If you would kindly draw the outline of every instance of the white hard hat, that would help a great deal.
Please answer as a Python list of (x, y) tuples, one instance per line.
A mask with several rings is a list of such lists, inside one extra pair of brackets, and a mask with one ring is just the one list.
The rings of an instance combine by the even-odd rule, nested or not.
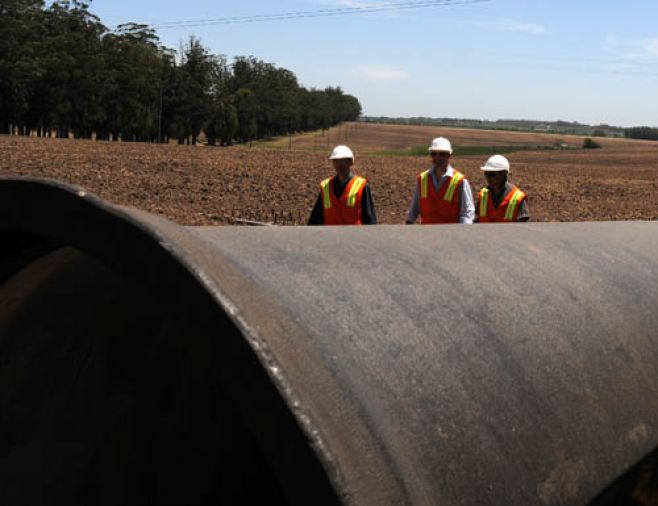
[(501, 155), (492, 155), (487, 161), (485, 165), (481, 167), (481, 171), (492, 171), (490, 172), (499, 171), (503, 171), (510, 172), (510, 164), (507, 158)]
[(330, 160), (337, 159), (355, 159), (352, 150), (348, 147), (344, 145), (337, 145), (333, 150), (329, 158)]
[(428, 150), (431, 152), (433, 151), (453, 153), (450, 141), (444, 137), (440, 137), (432, 140), (432, 142)]

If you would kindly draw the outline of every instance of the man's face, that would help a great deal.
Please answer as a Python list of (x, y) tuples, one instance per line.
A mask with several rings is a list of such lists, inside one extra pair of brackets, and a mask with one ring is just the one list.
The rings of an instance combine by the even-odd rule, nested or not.
[(436, 151), (432, 151), (430, 154), (434, 168), (441, 171), (445, 171), (447, 169), (451, 155), (447, 152)]
[(497, 189), (502, 187), (506, 183), (507, 179), (507, 171), (486, 171), (484, 172), (488, 187), (489, 186)]
[(335, 159), (331, 161), (337, 175), (341, 177), (346, 177), (349, 173), (352, 167), (353, 163), (352, 159)]

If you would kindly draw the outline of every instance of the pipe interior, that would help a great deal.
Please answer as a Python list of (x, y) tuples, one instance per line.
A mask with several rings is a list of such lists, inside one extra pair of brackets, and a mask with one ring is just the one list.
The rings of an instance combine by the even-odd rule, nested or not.
[(288, 504), (272, 469), (234, 404), (223, 391), (218, 375), (218, 352), (214, 344), (226, 329), (214, 329), (212, 335), (178, 312), (163, 296), (126, 279), (72, 247), (61, 247), (39, 257), (48, 242), (5, 235), (3, 240), (15, 248), (3, 248), (0, 272), (0, 471), (0, 504), (104, 505), (129, 504)]

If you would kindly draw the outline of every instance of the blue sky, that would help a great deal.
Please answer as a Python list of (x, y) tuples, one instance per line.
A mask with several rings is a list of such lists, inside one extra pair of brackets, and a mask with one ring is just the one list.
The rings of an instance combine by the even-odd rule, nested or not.
[[(490, 0), (485, 2), (384, 12), (242, 24), (157, 29), (163, 44), (176, 48), (191, 35), (196, 35), (211, 52), (228, 56), (251, 55), (294, 71), (303, 86), (321, 88), (338, 85), (360, 99), (366, 115), (564, 120), (625, 126), (642, 125), (658, 126), (658, 2), (647, 0), (610, 1), (524, 0)], [(282, 0), (277, 2), (204, 0), (95, 0), (90, 7), (108, 27), (130, 21), (151, 23), (268, 14), (384, 4), (376, 0)]]

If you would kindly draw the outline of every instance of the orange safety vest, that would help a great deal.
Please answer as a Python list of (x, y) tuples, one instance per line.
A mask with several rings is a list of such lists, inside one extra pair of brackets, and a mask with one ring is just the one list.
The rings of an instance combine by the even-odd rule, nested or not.
[(436, 224), (459, 223), (460, 213), (460, 201), (459, 197), (464, 179), (464, 175), (455, 170), (453, 176), (448, 182), (441, 185), (436, 192), (429, 170), (418, 175), (418, 190), (420, 198), (420, 208), (421, 224)]
[(478, 198), (479, 222), (483, 223), (494, 222), (513, 222), (517, 221), (520, 209), (521, 203), (527, 198), (526, 194), (515, 186), (513, 188), (503, 200), (497, 208), (494, 208), (489, 189), (485, 187), (479, 191)]
[(362, 196), (367, 180), (359, 176), (354, 176), (348, 183), (339, 200), (336, 196), (333, 190), (333, 182), (335, 177), (326, 179), (321, 182), (320, 188), (323, 204), (324, 225), (362, 225)]

